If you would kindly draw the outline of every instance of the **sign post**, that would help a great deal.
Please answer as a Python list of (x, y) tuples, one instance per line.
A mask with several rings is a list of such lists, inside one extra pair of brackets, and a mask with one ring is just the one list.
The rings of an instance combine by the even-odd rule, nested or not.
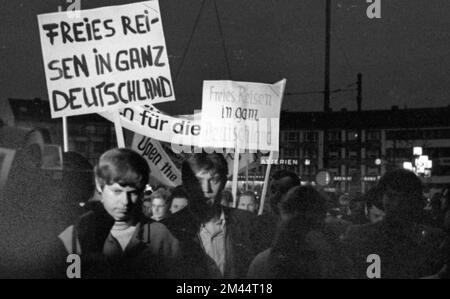
[(62, 117), (63, 133), (63, 148), (64, 152), (68, 152), (69, 150), (68, 135), (67, 118), (68, 117)]
[(245, 166), (246, 164), (245, 171), (245, 177), (246, 177), (245, 181), (246, 186), (245, 190), (248, 191), (249, 189), (248, 185), (249, 183), (249, 163), (248, 158), (249, 158), (247, 153), (246, 152), (244, 156), (245, 158)]
[(119, 111), (115, 111), (113, 112), (114, 116), (114, 124), (117, 142), (117, 146), (120, 148), (124, 148), (125, 147), (125, 143), (124, 139), (123, 130), (121, 124)]
[[(232, 188), (234, 202), (236, 206), (237, 181), (239, 153), (240, 148), (249, 152), (264, 151), (272, 153), (279, 150), (279, 123), (282, 100), (285, 88), (286, 80), (284, 79), (274, 84), (268, 84), (248, 82), (224, 81), (203, 81), (203, 87), (200, 142), (200, 147), (207, 148), (235, 148), (233, 181)], [(266, 182), (263, 193), (262, 202), (267, 190), (268, 177), (270, 173), (270, 165), (266, 173)]]
[[(258, 213), (258, 215), (262, 215), (264, 209), (264, 205), (268, 187), (271, 169), (272, 163), (268, 164), (267, 166), (264, 181), (263, 188), (261, 196), (260, 205)], [(272, 161), (273, 159), (273, 151), (271, 151), (269, 155), (269, 160)]]
[(239, 152), (240, 148), (239, 139), (237, 139), (237, 141), (234, 154), (233, 169), (233, 176), (232, 187), (233, 203), (233, 207), (235, 207), (236, 209), (237, 201), (237, 191), (238, 183), (239, 163)]

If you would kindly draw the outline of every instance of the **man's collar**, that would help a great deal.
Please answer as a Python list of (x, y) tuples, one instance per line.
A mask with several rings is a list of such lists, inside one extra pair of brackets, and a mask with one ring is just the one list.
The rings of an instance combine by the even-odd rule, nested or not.
[(220, 215), (217, 219), (217, 215), (214, 216), (206, 221), (203, 222), (202, 226), (204, 226), (204, 223), (207, 223), (214, 220), (215, 219), (216, 219), (215, 222), (223, 221), (221, 222), (225, 223), (227, 218), (226, 216), (227, 216), (225, 212), (224, 207), (221, 207), (220, 214)]

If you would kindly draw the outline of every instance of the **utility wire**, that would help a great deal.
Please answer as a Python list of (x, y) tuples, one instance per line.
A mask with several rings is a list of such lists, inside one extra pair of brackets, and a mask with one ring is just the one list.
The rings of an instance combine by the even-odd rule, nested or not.
[(200, 17), (204, 8), (205, 2), (205, 0), (202, 0), (201, 6), (197, 16), (191, 33), (187, 44), (182, 57), (182, 60), (175, 76), (175, 80), (177, 83), (179, 75), (183, 66), (188, 52), (195, 33), (200, 19)]
[(222, 45), (224, 53), (227, 69), (228, 74), (228, 78), (231, 79), (231, 70), (226, 47), (225, 42), (223, 31), (220, 19), (219, 13), (217, 7), (216, 0), (214, 0), (214, 5), (217, 21), (218, 25), (219, 33), (221, 37)]
[[(302, 91), (286, 92), (286, 96), (308, 95), (315, 94), (324, 94), (324, 93), (323, 89), (322, 91)], [(357, 89), (355, 88), (349, 88), (355, 85), (357, 84), (355, 83), (353, 83), (348, 85), (343, 88), (335, 89), (330, 91), (330, 93), (349, 92), (353, 92)]]

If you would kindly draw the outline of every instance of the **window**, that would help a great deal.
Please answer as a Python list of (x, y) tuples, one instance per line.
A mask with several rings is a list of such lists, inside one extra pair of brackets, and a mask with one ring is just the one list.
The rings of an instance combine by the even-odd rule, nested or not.
[(70, 135), (74, 135), (77, 136), (79, 135), (83, 135), (82, 128), (82, 126), (74, 124), (72, 124), (68, 126), (68, 130)]
[(86, 134), (90, 135), (95, 134), (96, 130), (95, 126), (91, 125), (90, 125), (86, 127)]
[(318, 139), (318, 133), (316, 132), (308, 132), (304, 133), (304, 140), (308, 142), (316, 142)]
[(298, 137), (299, 133), (297, 132), (288, 132), (287, 139), (288, 142), (296, 142), (298, 141)]
[(381, 138), (381, 132), (379, 131), (367, 131), (367, 134), (366, 139), (370, 141), (380, 140)]
[(358, 152), (356, 151), (348, 151), (347, 153), (347, 157), (350, 159), (357, 159), (358, 157)]
[(349, 167), (351, 168), (348, 168), (348, 175), (351, 176), (352, 176), (358, 173), (358, 169), (353, 167)]
[(316, 150), (314, 149), (313, 149), (308, 148), (303, 150), (303, 156), (309, 158), (317, 158), (318, 154)]
[(295, 148), (289, 148), (284, 150), (284, 153), (286, 157), (298, 157), (299, 155), (299, 150)]
[(353, 130), (352, 131), (348, 131), (347, 134), (347, 140), (349, 141), (353, 141), (358, 140), (358, 132)]
[(75, 142), (75, 147), (76, 151), (83, 153), (87, 152), (88, 151), (88, 147), (86, 142), (76, 141)]
[(392, 148), (388, 148), (386, 151), (386, 155), (393, 158), (394, 157), (397, 159), (411, 159), (412, 157), (412, 153), (413, 153), (411, 148), (396, 148), (395, 150)]
[(101, 142), (93, 142), (93, 151), (97, 153), (101, 153), (105, 151), (105, 147), (103, 143)]
[(340, 173), (339, 172), (338, 168), (329, 168), (329, 172), (332, 177), (336, 176)]
[(331, 141), (341, 141), (341, 131), (330, 131), (328, 134), (328, 139)]
[(96, 136), (97, 135), (105, 135), (107, 132), (107, 128), (103, 126), (97, 126), (95, 129)]
[[(389, 140), (412, 140), (423, 139), (427, 135), (423, 132), (425, 131), (417, 130), (400, 130), (396, 131), (387, 131), (386, 134), (386, 139)], [(436, 132), (434, 133), (438, 134), (440, 133)]]
[(339, 151), (329, 151), (328, 156), (331, 158), (338, 158), (339, 156)]
[(378, 169), (375, 167), (368, 167), (367, 170), (367, 175), (370, 176), (376, 176), (380, 173), (378, 173)]
[(371, 159), (375, 159), (380, 157), (381, 153), (379, 149), (368, 149), (366, 153), (366, 157)]

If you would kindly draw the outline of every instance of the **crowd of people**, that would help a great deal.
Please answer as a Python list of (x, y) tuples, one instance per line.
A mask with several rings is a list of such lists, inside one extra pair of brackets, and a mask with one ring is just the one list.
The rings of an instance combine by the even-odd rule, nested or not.
[[(353, 196), (344, 195), (336, 199), (314, 186), (301, 184), (297, 174), (284, 170), (273, 173), (268, 187), (267, 202), (269, 207), (259, 216), (259, 196), (248, 190), (238, 195), (235, 203), (229, 190), (224, 190), (227, 182), (228, 167), (223, 155), (214, 153), (199, 153), (188, 156), (182, 164), (182, 185), (172, 188), (162, 186), (148, 187), (150, 170), (143, 157), (129, 149), (110, 149), (102, 155), (93, 170), (94, 181), (86, 180), (89, 165), (77, 165), (82, 186), (76, 186), (77, 179), (72, 177), (69, 184), (63, 184), (56, 196), (64, 199), (63, 189), (84, 196), (95, 191), (97, 195), (75, 213), (64, 212), (65, 221), (59, 222), (60, 216), (51, 214), (62, 210), (54, 203), (42, 203), (43, 199), (56, 193), (48, 189), (34, 190), (35, 199), (46, 217), (36, 218), (33, 224), (38, 236), (29, 236), (30, 228), (19, 236), (8, 236), (9, 243), (0, 262), (6, 271), (0, 275), (51, 277), (66, 277), (67, 264), (66, 259), (69, 254), (77, 254), (81, 259), (81, 278), (194, 278), (198, 279), (355, 278), (368, 278), (369, 256), (378, 255), (380, 262), (378, 276), (382, 278), (448, 278), (450, 218), (448, 188), (427, 202), (421, 181), (413, 172), (402, 169), (387, 172), (374, 187), (364, 194)], [(16, 190), (9, 190), (11, 199), (30, 195)], [(6, 236), (13, 230), (1, 232)], [(18, 175), (15, 184), (23, 179)], [(43, 181), (39, 186), (49, 186)], [(65, 161), (77, 161), (74, 157)]]

